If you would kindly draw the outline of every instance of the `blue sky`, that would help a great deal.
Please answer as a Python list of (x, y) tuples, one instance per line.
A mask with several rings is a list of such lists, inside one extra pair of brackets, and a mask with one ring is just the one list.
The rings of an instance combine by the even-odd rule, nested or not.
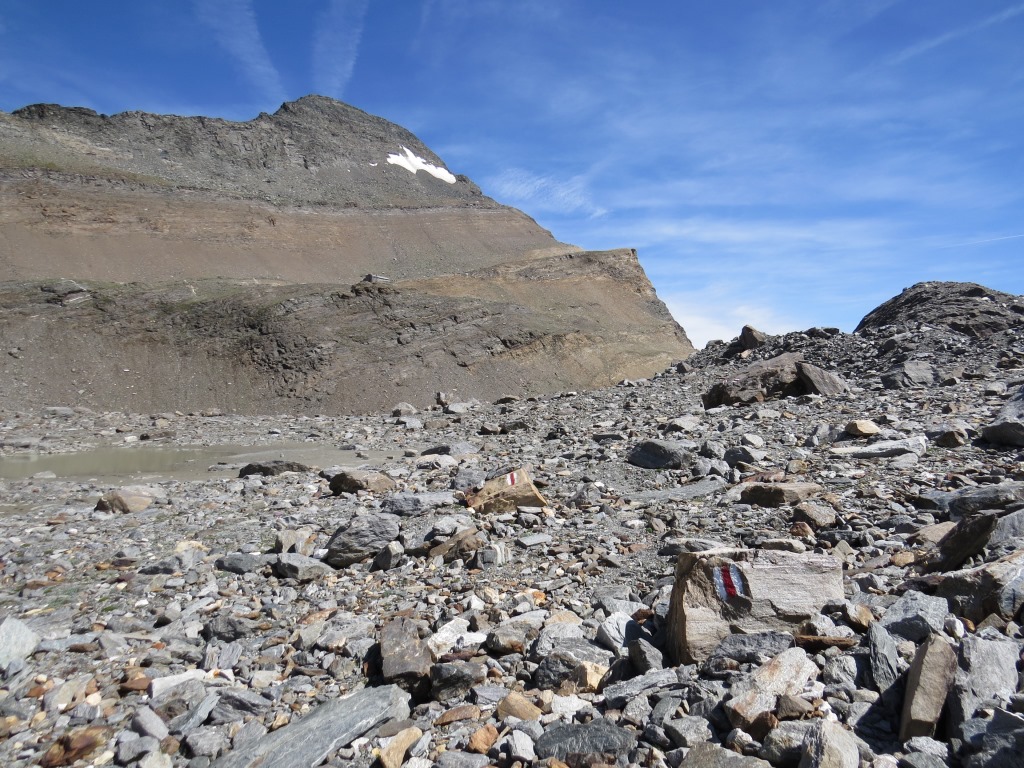
[(1024, 3), (1007, 0), (727, 0), (723, 3), (602, 0), (291, 0), (102, 0), (5, 0), (0, 6), (0, 110), (9, 111), (37, 101), (86, 106), (108, 114), (130, 109), (246, 120), (310, 92), (333, 96), (410, 128), (457, 173), (465, 173), (498, 201), (520, 207), (560, 239), (590, 249), (634, 247), (659, 293), (699, 346), (709, 338), (732, 338), (746, 322), (772, 333), (831, 324), (849, 331), (871, 308), (920, 280), (965, 280), (1024, 294)]

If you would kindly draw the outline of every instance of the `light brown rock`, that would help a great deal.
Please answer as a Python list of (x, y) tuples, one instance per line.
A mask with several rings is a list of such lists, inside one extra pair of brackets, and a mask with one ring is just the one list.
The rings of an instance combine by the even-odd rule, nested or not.
[(574, 672), (574, 680), (577, 692), (595, 692), (599, 690), (601, 681), (609, 669), (602, 665), (587, 661), (582, 661), (576, 668)]
[(379, 758), (381, 768), (400, 768), (404, 762), (408, 750), (422, 737), (423, 733), (418, 727), (413, 726), (404, 729), (394, 736), (387, 745), (380, 751)]
[(534, 485), (525, 468), (521, 468), (486, 482), (480, 491), (467, 497), (466, 501), (467, 505), (484, 514), (513, 511), (519, 506), (540, 507), (547, 507), (547, 502)]
[(904, 741), (915, 736), (933, 736), (949, 690), (953, 683), (956, 671), (956, 653), (948, 643), (937, 635), (932, 635), (918, 648), (908, 673), (900, 730), (900, 740)]
[(497, 728), (492, 724), (488, 723), (481, 727), (470, 736), (467, 746), (468, 751), (480, 754), (486, 754), (497, 740), (499, 734)]
[(881, 431), (879, 426), (869, 419), (858, 419), (849, 422), (845, 427), (846, 434), (856, 437), (866, 437), (878, 434)]
[(500, 720), (508, 716), (512, 716), (522, 720), (536, 720), (540, 718), (542, 714), (541, 709), (537, 707), (526, 699), (523, 695), (516, 692), (511, 692), (499, 703), (496, 709), (496, 715)]
[(454, 707), (444, 712), (437, 718), (433, 721), (433, 725), (439, 727), (463, 720), (478, 720), (481, 715), (481, 710), (477, 705), (467, 704)]
[(776, 507), (801, 502), (821, 492), (821, 486), (815, 483), (800, 482), (767, 483), (754, 482), (743, 485), (739, 499), (744, 503), (753, 504), (769, 507)]

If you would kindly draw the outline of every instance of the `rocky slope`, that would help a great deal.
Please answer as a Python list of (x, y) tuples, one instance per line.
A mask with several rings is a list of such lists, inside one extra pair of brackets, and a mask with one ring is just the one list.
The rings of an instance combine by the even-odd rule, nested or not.
[[(1024, 568), (1024, 321), (982, 337), (897, 310), (854, 335), (820, 328), (770, 338), (751, 329), (652, 377), (601, 390), (487, 402), (449, 401), (417, 411), (406, 404), (360, 417), (296, 417), (108, 413), (58, 407), (2, 415), (0, 476), (11, 476), (20, 459), (119, 446), (121, 457), (200, 444), (347, 448), (344, 467), (271, 462), (213, 466), (206, 480), (143, 475), (118, 482), (30, 473), (0, 482), (0, 667), (0, 762), (11, 766), (113, 763), (128, 766), (444, 766), (614, 765), (752, 768), (921, 768), (1017, 766), (1024, 741), (1024, 688), (1020, 681)], [(912, 288), (928, 303), (958, 288), (934, 283)], [(713, 406), (707, 395), (723, 386), (734, 404)]]
[[(420, 380), (420, 390), (460, 388), (468, 398), (606, 385), (621, 377), (646, 375), (693, 352), (685, 333), (674, 323), (631, 252), (586, 253), (556, 240), (526, 215), (488, 199), (468, 178), (449, 174), (442, 161), (407, 130), (334, 100), (310, 96), (244, 123), (136, 113), (102, 116), (89, 110), (37, 104), (0, 117), (0, 269), (4, 276), (0, 344), (14, 352), (0, 373), (3, 388), (25, 407), (57, 402), (95, 407), (167, 410), (213, 407), (242, 412), (356, 412), (388, 403), (407, 379)], [(372, 295), (350, 287), (368, 274), (386, 275), (392, 282)], [(356, 388), (342, 377), (358, 370), (364, 382)], [(349, 303), (337, 296), (358, 293), (363, 300)], [(134, 376), (110, 378), (111, 369)]]

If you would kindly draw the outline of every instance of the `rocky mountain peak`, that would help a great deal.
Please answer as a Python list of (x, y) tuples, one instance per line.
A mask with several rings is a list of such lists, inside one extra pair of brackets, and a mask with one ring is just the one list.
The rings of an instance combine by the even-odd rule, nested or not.
[(908, 330), (924, 325), (947, 328), (977, 338), (984, 338), (1009, 328), (1024, 326), (1024, 301), (1021, 297), (991, 289), (974, 283), (930, 281), (915, 284), (873, 310), (862, 319), (855, 332), (878, 330), (887, 326)]
[(406, 153), (432, 167), (445, 168), (445, 163), (409, 130), (332, 98), (312, 95), (282, 105), (273, 115), (264, 113), (244, 123), (202, 116), (190, 117), (129, 111), (107, 116), (85, 108), (43, 104), (30, 105), (5, 116), (0, 113), (0, 135), (6, 145), (4, 166), (39, 167), (80, 170), (86, 163), (91, 176), (120, 180), (126, 174), (153, 187), (199, 190), (218, 195), (283, 204), (381, 209), (453, 206), (500, 207), (463, 174), (448, 184), (429, 173), (415, 171), (388, 159)]
[[(333, 99), (309, 95), (245, 122), (129, 111), (109, 116), (45, 103), (0, 116), (0, 263), (9, 282), (0, 285), (0, 343), (20, 351), (0, 368), (0, 385), (18, 392), (19, 403), (66, 402), (120, 407), (139, 396), (138, 408), (174, 409), (214, 396), (221, 407), (249, 412), (348, 412), (378, 409), (394, 399), (421, 399), (432, 390), (458, 388), (468, 396), (487, 397), (599, 386), (627, 377), (645, 376), (694, 351), (628, 248), (591, 254), (557, 240), (526, 214), (491, 200), (405, 128)], [(117, 356), (120, 368), (147, 372), (131, 392), (106, 386), (104, 356)], [(387, 290), (365, 290), (366, 274), (386, 277)], [(49, 355), (50, 340), (71, 338), (59, 360)], [(96, 371), (87, 385), (72, 382), (68, 369)], [(422, 392), (404, 394), (413, 381)]]

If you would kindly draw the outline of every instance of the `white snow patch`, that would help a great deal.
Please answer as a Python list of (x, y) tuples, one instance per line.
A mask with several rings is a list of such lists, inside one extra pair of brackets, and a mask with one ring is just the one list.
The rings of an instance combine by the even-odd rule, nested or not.
[(425, 160), (415, 155), (407, 148), (402, 145), (400, 154), (389, 154), (387, 158), (387, 163), (401, 166), (414, 174), (419, 170), (423, 170), (437, 178), (450, 184), (454, 184), (456, 180), (455, 176), (445, 169), (426, 162)]

